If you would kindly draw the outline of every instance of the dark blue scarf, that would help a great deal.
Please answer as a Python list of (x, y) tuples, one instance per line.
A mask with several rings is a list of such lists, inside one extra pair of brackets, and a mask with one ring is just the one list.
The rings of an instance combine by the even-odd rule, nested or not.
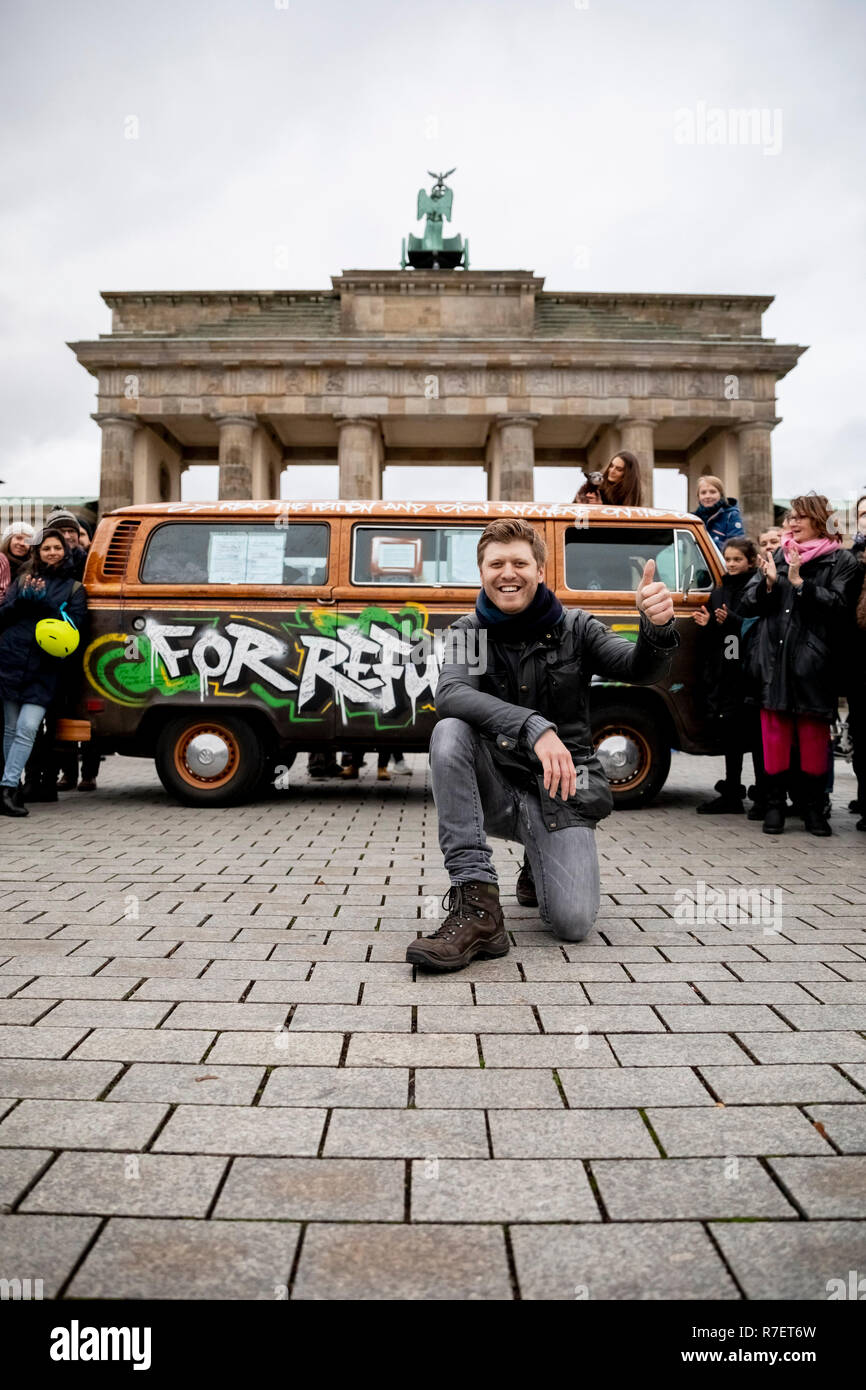
[(528, 608), (517, 614), (510, 615), (503, 612), (491, 601), (483, 589), (479, 593), (476, 603), (476, 613), (480, 627), (487, 630), (491, 639), (497, 642), (516, 643), (533, 641), (550, 631), (563, 615), (563, 607), (554, 593), (541, 582)]

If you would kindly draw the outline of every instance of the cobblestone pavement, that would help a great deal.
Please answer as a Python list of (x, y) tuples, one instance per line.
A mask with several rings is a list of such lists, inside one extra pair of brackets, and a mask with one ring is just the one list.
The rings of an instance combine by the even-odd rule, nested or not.
[(445, 887), (425, 758), (411, 758), (412, 776), (378, 784), (369, 765), (357, 784), (307, 783), (300, 759), (288, 791), (240, 811), (179, 808), (164, 795), (149, 764), (114, 758), (105, 767), (98, 795), (70, 793), (21, 822), (0, 822), (0, 1204), (0, 1278), (42, 1279), (45, 1297), (125, 1298), (827, 1299), (828, 1281), (866, 1275), (866, 838), (853, 830), (851, 769), (838, 763), (832, 840), (809, 838), (795, 820), (782, 838), (769, 839), (743, 817), (697, 818), (693, 809), (719, 773), (717, 763), (676, 755), (669, 784), (653, 809), (612, 816), (599, 832), (604, 894), (596, 932), (585, 943), (559, 945), (513, 897), (518, 848), (496, 842), (512, 952), (449, 977), (417, 977), (402, 958), (412, 933), (430, 929)]

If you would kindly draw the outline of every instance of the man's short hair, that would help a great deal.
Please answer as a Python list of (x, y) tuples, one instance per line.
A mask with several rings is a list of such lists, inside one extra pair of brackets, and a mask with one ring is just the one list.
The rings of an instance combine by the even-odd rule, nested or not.
[(526, 542), (530, 547), (536, 563), (541, 567), (547, 563), (547, 545), (539, 532), (531, 523), (519, 518), (497, 518), (486, 526), (479, 540), (477, 550), (477, 559), (480, 570), (486, 547), (492, 543)]

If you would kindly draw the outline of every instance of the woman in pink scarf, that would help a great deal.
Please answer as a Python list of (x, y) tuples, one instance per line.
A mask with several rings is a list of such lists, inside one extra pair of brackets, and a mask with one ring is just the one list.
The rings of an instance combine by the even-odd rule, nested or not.
[(825, 785), (829, 763), (830, 726), (837, 713), (837, 697), (843, 682), (847, 639), (862, 577), (858, 562), (832, 532), (828, 498), (812, 493), (792, 499), (788, 529), (783, 530), (781, 548), (757, 561), (765, 579), (755, 590), (755, 608), (760, 620), (752, 666), (760, 694), (762, 738), (767, 784), (767, 809), (763, 829), (770, 835), (784, 831), (786, 784), (795, 737), (798, 743), (804, 791), (804, 826), (810, 834), (825, 836), (832, 833), (824, 811)]

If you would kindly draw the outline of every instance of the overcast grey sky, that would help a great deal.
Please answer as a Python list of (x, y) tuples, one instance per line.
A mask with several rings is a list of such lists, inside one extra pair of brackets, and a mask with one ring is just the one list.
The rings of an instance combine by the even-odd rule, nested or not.
[[(456, 167), (453, 229), (469, 237), (473, 267), (534, 269), (552, 290), (774, 293), (764, 332), (782, 342), (810, 345), (779, 391), (780, 424), (773, 435), (777, 496), (815, 485), (838, 497), (866, 483), (864, 389), (864, 90), (866, 7), (861, 0), (655, 0), (439, 0), (427, 6), (417, 0), (135, 0), (4, 3), (2, 160), (5, 197), (0, 222), (2, 395), (0, 465), (4, 495), (92, 494), (98, 486), (99, 430), (91, 418), (95, 384), (64, 343), (110, 329), (100, 290), (318, 287), (343, 268), (398, 267), (401, 236), (415, 229), (414, 198), (429, 169)], [(686, 110), (698, 121), (706, 108), (765, 110), (765, 135), (755, 144), (706, 144), (684, 143)]]

